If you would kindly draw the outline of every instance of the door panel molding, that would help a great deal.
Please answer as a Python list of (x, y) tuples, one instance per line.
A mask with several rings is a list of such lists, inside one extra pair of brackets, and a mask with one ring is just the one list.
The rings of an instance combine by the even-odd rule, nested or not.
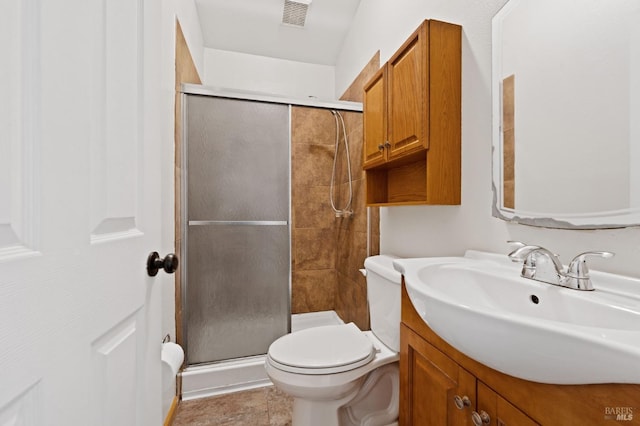
[(0, 147), (3, 154), (0, 158), (0, 198), (3, 202), (0, 206), (0, 261), (38, 255), (40, 235), (38, 208), (40, 198), (40, 172), (39, 161), (41, 141), (40, 86), (41, 77), (40, 56), (41, 47), (40, 36), (40, 0), (10, 0), (0, 3), (0, 39), (4, 40), (0, 47), (0, 55), (4, 62), (0, 72)]
[(98, 24), (93, 36), (95, 80), (93, 84), (95, 113), (92, 119), (91, 134), (91, 243), (100, 243), (140, 235), (136, 219), (139, 215), (137, 201), (140, 195), (141, 142), (143, 138), (143, 101), (142, 64), (140, 59), (144, 56), (142, 39), (143, 27), (142, 0), (132, 2), (124, 0), (101, 0), (102, 8), (105, 12)]
[(138, 398), (138, 380), (131, 378), (136, 378), (139, 373), (138, 362), (139, 353), (138, 348), (138, 312), (134, 314), (112, 328), (91, 344), (93, 370), (92, 381), (92, 400), (94, 420), (91, 424), (98, 425), (136, 425), (136, 407), (139, 403)]
[(41, 389), (42, 385), (41, 381), (37, 381), (4, 406), (0, 408), (0, 425), (9, 425), (36, 426), (44, 424), (43, 405), (43, 399)]

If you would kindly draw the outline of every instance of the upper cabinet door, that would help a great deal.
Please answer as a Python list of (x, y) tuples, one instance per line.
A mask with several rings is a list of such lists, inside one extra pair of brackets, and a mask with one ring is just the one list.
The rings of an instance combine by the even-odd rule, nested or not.
[(427, 136), (425, 131), (428, 127), (427, 117), (429, 69), (426, 65), (426, 59), (428, 58), (427, 25), (421, 25), (388, 62), (388, 101), (389, 105), (388, 118), (388, 139), (390, 144), (388, 155), (390, 160), (408, 153), (422, 150), (427, 148)]
[(386, 91), (387, 65), (385, 65), (377, 72), (364, 89), (364, 99), (363, 118), (364, 134), (363, 167), (366, 169), (382, 163), (386, 161), (387, 127), (386, 116), (387, 112)]

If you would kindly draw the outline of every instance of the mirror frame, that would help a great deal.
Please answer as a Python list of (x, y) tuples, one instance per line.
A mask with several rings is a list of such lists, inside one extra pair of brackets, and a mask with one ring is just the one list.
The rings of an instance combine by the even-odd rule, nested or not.
[(640, 207), (583, 214), (578, 213), (564, 214), (524, 211), (504, 207), (503, 192), (503, 138), (501, 130), (502, 122), (502, 87), (499, 72), (502, 62), (502, 52), (498, 45), (497, 41), (502, 39), (502, 27), (499, 21), (503, 15), (519, 4), (522, 0), (508, 0), (492, 19), (492, 122), (492, 191), (493, 195), (492, 206), (492, 215), (508, 222), (540, 227), (562, 229), (607, 229), (640, 226)]

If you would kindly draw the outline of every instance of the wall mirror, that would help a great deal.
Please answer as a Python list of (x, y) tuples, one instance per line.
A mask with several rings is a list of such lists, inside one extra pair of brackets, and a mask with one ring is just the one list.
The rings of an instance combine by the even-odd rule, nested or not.
[(494, 216), (510, 221), (544, 227), (572, 229), (613, 228), (640, 225), (640, 25), (640, 0), (509, 0), (492, 20), (493, 174)]

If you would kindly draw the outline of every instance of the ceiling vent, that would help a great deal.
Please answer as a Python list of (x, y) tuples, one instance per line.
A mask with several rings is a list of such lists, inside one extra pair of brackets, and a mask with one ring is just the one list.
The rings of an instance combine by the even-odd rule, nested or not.
[(283, 14), (282, 23), (287, 25), (291, 25), (299, 27), (304, 27), (307, 13), (311, 0), (285, 0)]

